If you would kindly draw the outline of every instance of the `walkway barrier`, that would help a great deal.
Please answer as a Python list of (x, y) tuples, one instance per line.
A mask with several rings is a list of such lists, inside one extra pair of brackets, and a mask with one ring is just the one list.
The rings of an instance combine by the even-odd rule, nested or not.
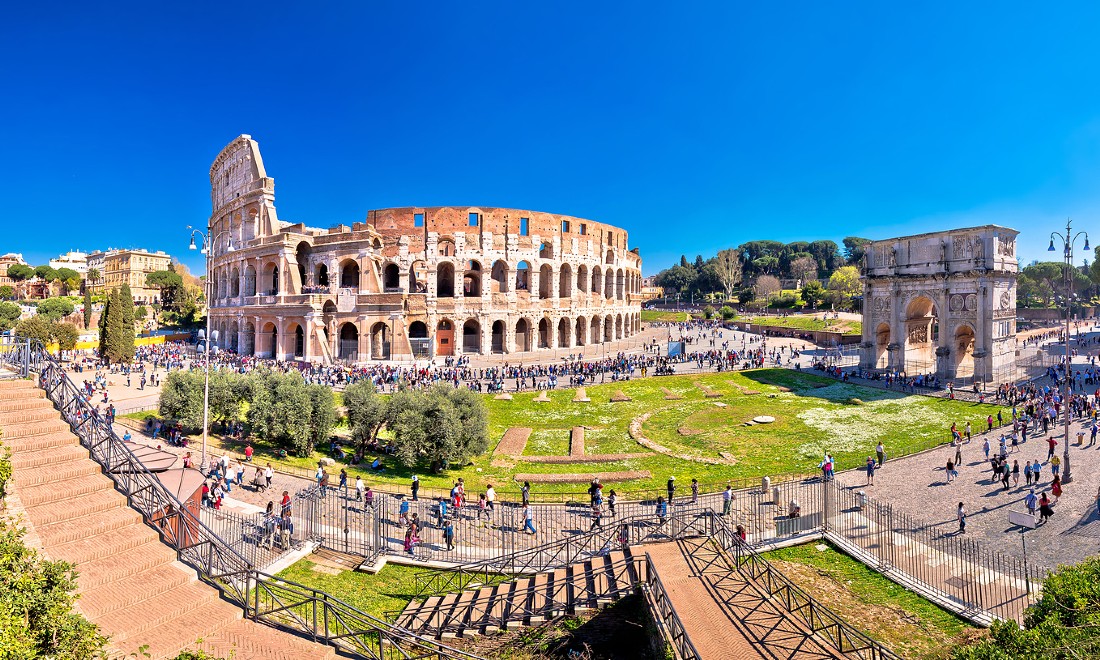
[(648, 552), (645, 557), (645, 576), (641, 586), (649, 608), (662, 635), (671, 647), (677, 660), (701, 660), (701, 657), (689, 638), (678, 614), (673, 606), (653, 564)]
[(0, 346), (0, 363), (29, 378), (37, 367), (39, 383), (94, 460), (106, 468), (106, 473), (148, 524), (157, 529), (163, 542), (176, 550), (179, 560), (195, 569), (201, 580), (219, 590), (224, 598), (242, 608), (246, 617), (335, 647), (352, 655), (378, 660), (412, 657), (442, 659), (483, 660), (477, 656), (446, 646), (434, 639), (415, 635), (361, 611), (325, 593), (262, 572), (187, 509), (132, 452), (97, 414), (57, 362), (35, 340), (8, 341)]

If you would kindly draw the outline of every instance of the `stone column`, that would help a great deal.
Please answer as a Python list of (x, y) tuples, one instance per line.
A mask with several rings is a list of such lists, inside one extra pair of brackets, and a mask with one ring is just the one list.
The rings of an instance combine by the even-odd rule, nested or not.
[(314, 313), (311, 312), (306, 314), (303, 320), (303, 360), (310, 362), (313, 356), (312, 345), (314, 340), (315, 330)]
[(272, 351), (274, 359), (279, 359), (286, 354), (285, 345), (287, 343), (286, 336), (286, 324), (283, 316), (277, 316), (275, 325), (276, 329), (276, 337), (273, 343)]

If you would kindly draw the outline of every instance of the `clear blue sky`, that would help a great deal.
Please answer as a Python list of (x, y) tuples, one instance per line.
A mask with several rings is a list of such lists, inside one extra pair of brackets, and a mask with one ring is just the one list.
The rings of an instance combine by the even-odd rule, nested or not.
[(207, 169), (220, 148), (241, 132), (259, 139), (269, 174), (276, 178), (279, 217), (320, 227), (362, 220), (369, 209), (391, 206), (467, 204), (528, 208), (583, 216), (627, 228), (651, 275), (685, 253), (691, 258), (752, 239), (803, 240), (860, 235), (876, 238), (991, 222), (1019, 228), (1022, 258), (1046, 258), (1047, 235), (1068, 216), (1100, 236), (1100, 73), (1100, 4), (1069, 3), (1047, 12), (1034, 3), (944, 3), (902, 7), (894, 3), (531, 3), (449, 2), (52, 4), (8, 3), (0, 29), (0, 126), (0, 252), (20, 251), (35, 264), (70, 248), (137, 246), (170, 251), (201, 272), (201, 260), (186, 252), (186, 224), (204, 225), (210, 211)]

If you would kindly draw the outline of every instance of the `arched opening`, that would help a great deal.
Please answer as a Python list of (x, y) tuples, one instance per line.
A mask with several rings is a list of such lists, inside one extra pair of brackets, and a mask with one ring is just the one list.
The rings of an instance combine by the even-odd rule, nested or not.
[(442, 262), (437, 265), (437, 273), (436, 296), (439, 298), (454, 296), (454, 265), (450, 262)]
[(497, 260), (493, 265), (491, 272), (491, 292), (496, 293), (504, 293), (508, 291), (509, 272), (506, 263), (501, 260)]
[(360, 286), (360, 271), (359, 264), (353, 260), (347, 260), (341, 265), (340, 278), (340, 287), (358, 290)]
[(463, 325), (463, 340), (462, 349), (464, 353), (481, 353), (481, 334), (480, 325), (478, 321), (474, 319), (469, 319)]
[(491, 330), (491, 351), (494, 353), (504, 353), (504, 347), (505, 325), (503, 321), (498, 320), (493, 323)]
[(530, 350), (530, 325), (527, 320), (522, 318), (517, 321), (515, 331), (515, 348), (516, 352), (525, 352)]
[(974, 374), (975, 331), (969, 324), (962, 324), (956, 330), (952, 346), (955, 378), (972, 378)]
[(528, 291), (529, 287), (529, 264), (525, 261), (521, 261), (517, 264), (516, 275), (516, 291)]
[(589, 289), (589, 274), (587, 266), (583, 265), (579, 265), (577, 273), (577, 290), (581, 293), (587, 293)]
[(548, 319), (542, 318), (539, 322), (538, 331), (539, 337), (538, 344), (539, 348), (550, 348), (550, 324)]
[(414, 321), (408, 327), (408, 334), (411, 350), (414, 357), (418, 358), (430, 355), (431, 341), (428, 337), (428, 331), (426, 323), (422, 321)]
[(273, 263), (269, 263), (264, 266), (263, 275), (263, 279), (264, 295), (276, 295), (279, 291), (279, 268)]
[(559, 319), (557, 346), (560, 348), (564, 348), (569, 346), (570, 332), (571, 328), (569, 319), (565, 318)]
[(229, 285), (230, 287), (230, 297), (235, 298), (240, 297), (240, 274), (238, 268), (234, 267), (231, 272)]
[(606, 269), (605, 276), (604, 296), (607, 300), (613, 298), (614, 276), (614, 272), (610, 269)]
[(329, 277), (327, 264), (317, 264), (315, 271), (315, 285), (327, 289), (329, 286)]
[(358, 342), (359, 334), (358, 329), (354, 323), (348, 322), (341, 324), (339, 334), (338, 359), (355, 362), (358, 358)]
[(275, 324), (269, 322), (262, 327), (261, 334), (261, 340), (262, 344), (258, 353), (260, 357), (277, 358), (278, 336), (278, 330)]
[(414, 321), (409, 326), (408, 332), (411, 339), (426, 339), (428, 336), (427, 325), (422, 321)]
[(886, 369), (889, 365), (889, 357), (888, 348), (891, 341), (891, 331), (888, 323), (880, 323), (876, 329), (875, 354), (875, 368), (880, 369)]
[(562, 264), (560, 268), (559, 277), (559, 287), (558, 294), (559, 298), (570, 298), (572, 295), (572, 287), (573, 279), (571, 267), (567, 264)]
[(411, 293), (425, 293), (427, 289), (427, 264), (423, 261), (414, 261), (409, 270), (409, 287), (408, 291)]
[(604, 341), (609, 342), (613, 340), (613, 336), (614, 330), (612, 317), (609, 315), (603, 319), (604, 333)]
[(554, 255), (553, 254), (553, 249), (552, 245), (548, 242), (541, 242), (539, 250), (539, 259), (552, 259)]
[(614, 264), (614, 253), (612, 249), (607, 249), (605, 256), (605, 264), (610, 265)]
[(305, 334), (301, 325), (297, 324), (293, 324), (291, 330), (291, 335), (293, 338), (293, 356), (298, 359), (302, 359), (304, 356), (305, 340)]
[(905, 328), (904, 370), (909, 375), (936, 372), (936, 346), (938, 342), (939, 327), (937, 310), (934, 301), (926, 296), (918, 296), (907, 306)]
[(436, 355), (445, 356), (449, 356), (454, 355), (454, 325), (448, 318), (438, 321), (436, 333)]
[(603, 287), (603, 274), (600, 266), (593, 267), (591, 292), (598, 295), (602, 293)]
[(615, 318), (615, 339), (623, 339), (623, 319), (621, 315), (617, 315)]
[(371, 348), (371, 355), (372, 359), (379, 360), (385, 359), (390, 356), (389, 327), (385, 322), (376, 322), (371, 328), (370, 334)]
[(383, 269), (383, 283), (384, 291), (389, 292), (400, 291), (400, 269), (398, 265), (392, 262), (385, 265)]
[(539, 295), (540, 299), (547, 299), (551, 297), (552, 293), (552, 270), (549, 264), (543, 264), (540, 269), (539, 288)]
[(240, 349), (240, 354), (243, 355), (250, 356), (255, 354), (255, 340), (256, 332), (254, 324), (248, 321), (245, 325), (242, 339), (243, 343)]
[(622, 300), (625, 298), (625, 275), (622, 269), (619, 269), (616, 274), (616, 295), (617, 299)]
[(310, 277), (312, 274), (309, 269), (309, 264), (311, 257), (311, 247), (308, 242), (302, 241), (296, 246), (295, 255), (300, 285), (304, 288), (312, 284)]
[(587, 319), (584, 317), (578, 317), (576, 321), (575, 336), (575, 346), (584, 346), (587, 342)]
[(601, 320), (599, 316), (593, 316), (590, 325), (590, 344), (600, 344), (602, 336), (601, 329)]
[(238, 321), (234, 321), (230, 324), (230, 328), (228, 336), (228, 345), (229, 349), (239, 354), (239, 341), (240, 327)]
[(454, 243), (448, 239), (439, 241), (437, 245), (437, 252), (439, 256), (450, 257), (455, 256), (455, 248)]
[(248, 265), (245, 270), (245, 296), (255, 296), (257, 293), (257, 276), (255, 267), (251, 265)]
[(481, 276), (482, 278), (481, 266), (479, 262), (472, 260), (467, 263), (467, 268), (463, 277), (463, 297), (481, 297)]

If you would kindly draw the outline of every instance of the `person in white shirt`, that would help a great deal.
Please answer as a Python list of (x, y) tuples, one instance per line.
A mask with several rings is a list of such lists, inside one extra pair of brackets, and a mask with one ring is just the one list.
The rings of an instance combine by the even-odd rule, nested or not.
[(357, 476), (355, 486), (357, 497), (357, 501), (362, 501), (365, 488), (365, 484), (360, 476)]
[(493, 513), (495, 510), (495, 490), (492, 485), (488, 483), (486, 492), (487, 506), (489, 513)]

